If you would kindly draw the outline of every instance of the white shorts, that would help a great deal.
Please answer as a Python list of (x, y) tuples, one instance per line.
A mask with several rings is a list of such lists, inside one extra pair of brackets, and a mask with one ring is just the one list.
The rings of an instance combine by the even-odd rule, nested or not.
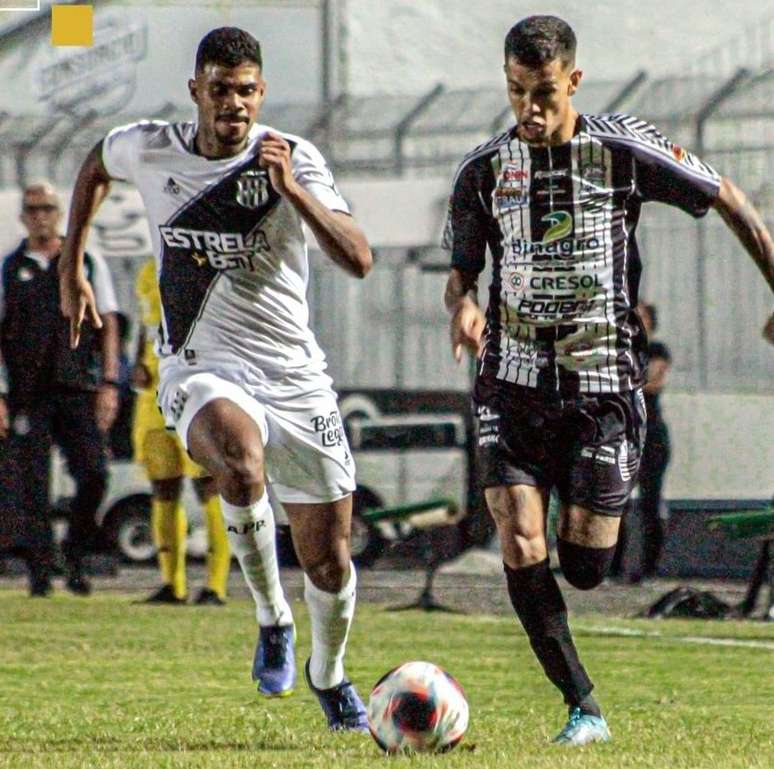
[(173, 426), (187, 450), (187, 431), (196, 413), (211, 400), (225, 398), (232, 401), (249, 415), (259, 428), (263, 441), (266, 479), (278, 499), (284, 503), (324, 503), (343, 498), (355, 490), (355, 466), (341, 420), (335, 393), (325, 382), (308, 390), (293, 389), (276, 396), (266, 394), (266, 389), (248, 383), (240, 366), (200, 360), (193, 366), (174, 358), (165, 360), (161, 368), (158, 396), (160, 407), (168, 427)]

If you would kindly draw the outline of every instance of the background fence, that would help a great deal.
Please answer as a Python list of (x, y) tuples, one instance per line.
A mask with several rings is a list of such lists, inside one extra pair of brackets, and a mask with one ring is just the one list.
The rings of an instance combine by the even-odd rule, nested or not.
[[(751, 261), (713, 212), (700, 223), (663, 206), (647, 206), (639, 230), (644, 266), (641, 296), (658, 304), (662, 336), (674, 353), (674, 388), (768, 393), (774, 389), (774, 357), (759, 332), (772, 307), (770, 292)], [(575, 104), (583, 112), (625, 111), (653, 121), (670, 139), (695, 151), (748, 193), (771, 228), (774, 224), (774, 68), (771, 20), (688, 65), (677, 76), (651, 79), (642, 71), (626, 81), (583, 82)], [(442, 303), (446, 258), (434, 244), (417, 243), (415, 249), (377, 252), (377, 267), (365, 283), (352, 282), (321, 259), (314, 259), (310, 292), (315, 327), (340, 386), (468, 387), (469, 368), (455, 366), (450, 359), (446, 318)], [(478, 143), (513, 122), (503, 90), (454, 90), (439, 84), (424, 95), (356, 98), (341, 97), (329, 105), (266, 105), (262, 121), (312, 139), (326, 154), (346, 192), (346, 177), (451, 177), (462, 156)], [(78, 166), (89, 149), (113, 126), (140, 118), (191, 119), (191, 107), (169, 103), (155, 116), (89, 114), (77, 119), (66, 114), (29, 118), (0, 114), (0, 186), (19, 186), (32, 178), (47, 177), (64, 188), (71, 186)], [(115, 263), (119, 292), (130, 309), (134, 263)]]

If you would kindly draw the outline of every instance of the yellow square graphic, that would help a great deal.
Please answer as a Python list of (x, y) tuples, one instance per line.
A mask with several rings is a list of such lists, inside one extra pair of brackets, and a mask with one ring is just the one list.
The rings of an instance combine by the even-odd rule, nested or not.
[(93, 42), (93, 5), (51, 5), (51, 42), (53, 46), (91, 46)]

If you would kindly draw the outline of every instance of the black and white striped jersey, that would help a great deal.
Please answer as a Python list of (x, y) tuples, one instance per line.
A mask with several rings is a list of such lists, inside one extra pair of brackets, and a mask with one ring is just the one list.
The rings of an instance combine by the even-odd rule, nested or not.
[(657, 201), (676, 206), (696, 217), (703, 216), (718, 195), (720, 177), (711, 167), (666, 138), (647, 122), (623, 114), (581, 115), (573, 140), (557, 147), (533, 147), (519, 140), (513, 128), (478, 147), (464, 158), (455, 177), (444, 239), (453, 267), (476, 276), (484, 269), (487, 246), (493, 259), (484, 350), (479, 369), (479, 375), (569, 397), (582, 393), (624, 392), (642, 384), (645, 338), (635, 312), (641, 268), (635, 233), (643, 202)]

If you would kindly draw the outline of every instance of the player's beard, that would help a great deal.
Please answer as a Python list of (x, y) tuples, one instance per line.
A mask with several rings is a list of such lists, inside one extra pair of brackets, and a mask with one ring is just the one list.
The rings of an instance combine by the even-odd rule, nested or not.
[(214, 128), (214, 135), (221, 144), (229, 147), (238, 146), (246, 142), (250, 127), (248, 122), (239, 123), (235, 126), (230, 125), (222, 121), (216, 121)]

